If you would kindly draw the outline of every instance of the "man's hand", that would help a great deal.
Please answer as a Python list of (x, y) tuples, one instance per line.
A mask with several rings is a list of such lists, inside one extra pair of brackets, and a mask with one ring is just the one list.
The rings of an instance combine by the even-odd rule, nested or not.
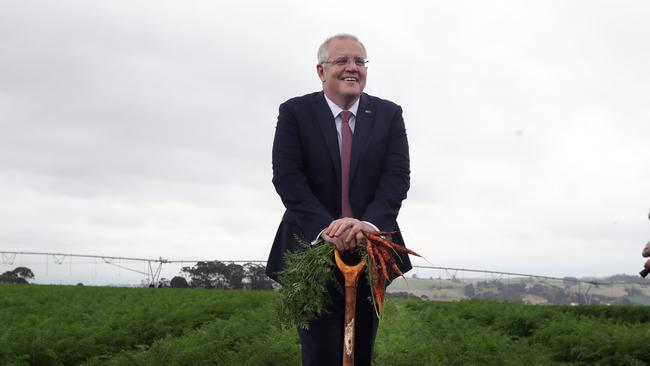
[(324, 231), (322, 235), (324, 239), (335, 244), (339, 251), (350, 250), (361, 243), (361, 241), (364, 237), (363, 232), (372, 232), (376, 231), (374, 227), (366, 223), (353, 218), (342, 218), (333, 221)]
[(341, 252), (346, 251), (353, 249), (356, 245), (356, 241), (346, 242), (341, 238), (337, 238), (328, 236), (324, 231), (321, 235), (321, 236), (324, 240), (331, 243), (335, 245), (337, 250)]

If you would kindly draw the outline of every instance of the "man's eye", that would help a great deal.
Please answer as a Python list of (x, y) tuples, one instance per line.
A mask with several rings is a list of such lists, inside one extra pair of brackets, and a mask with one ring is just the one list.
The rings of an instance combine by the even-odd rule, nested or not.
[(355, 61), (354, 61), (357, 66), (364, 66), (365, 64), (365, 60), (359, 59), (355, 59)]
[(336, 65), (340, 65), (338, 66), (345, 65), (348, 63), (347, 59), (338, 59), (333, 62)]

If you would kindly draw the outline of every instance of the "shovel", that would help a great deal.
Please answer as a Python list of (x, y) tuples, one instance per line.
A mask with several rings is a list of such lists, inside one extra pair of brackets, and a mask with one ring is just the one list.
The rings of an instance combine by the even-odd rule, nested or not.
[(361, 260), (358, 264), (351, 266), (346, 264), (342, 259), (338, 250), (335, 250), (335, 261), (338, 268), (344, 276), (345, 284), (345, 311), (344, 332), (343, 355), (343, 366), (354, 366), (354, 346), (355, 326), (356, 298), (357, 284), (366, 264), (365, 260)]

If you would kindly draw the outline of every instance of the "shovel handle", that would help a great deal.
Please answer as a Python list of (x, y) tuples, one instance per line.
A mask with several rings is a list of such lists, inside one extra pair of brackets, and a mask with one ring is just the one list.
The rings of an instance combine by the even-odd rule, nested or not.
[(343, 275), (345, 283), (345, 310), (344, 333), (343, 356), (343, 366), (354, 366), (354, 345), (355, 325), (356, 303), (356, 296), (357, 284), (366, 264), (365, 259), (352, 266), (346, 264), (342, 259), (338, 250), (334, 251), (336, 265)]

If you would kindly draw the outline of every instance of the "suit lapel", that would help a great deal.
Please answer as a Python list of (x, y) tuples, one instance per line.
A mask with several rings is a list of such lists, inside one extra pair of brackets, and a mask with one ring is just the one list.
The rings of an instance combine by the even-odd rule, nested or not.
[[(319, 92), (316, 96), (315, 100), (316, 108), (315, 108), (317, 120), (326, 143), (326, 146), (332, 160), (337, 176), (337, 181), (340, 181), (341, 177), (340, 159), (340, 155), (337, 132), (334, 118), (330, 109), (325, 99), (323, 92)], [(354, 139), (353, 141), (353, 147), (354, 145)]]
[(368, 138), (371, 134), (375, 111), (374, 110), (374, 106), (369, 102), (368, 97), (363, 93), (360, 98), (359, 105), (355, 119), (355, 123), (353, 141), (351, 153), (350, 172), (350, 179), (353, 179), (361, 154), (366, 148), (368, 142)]

